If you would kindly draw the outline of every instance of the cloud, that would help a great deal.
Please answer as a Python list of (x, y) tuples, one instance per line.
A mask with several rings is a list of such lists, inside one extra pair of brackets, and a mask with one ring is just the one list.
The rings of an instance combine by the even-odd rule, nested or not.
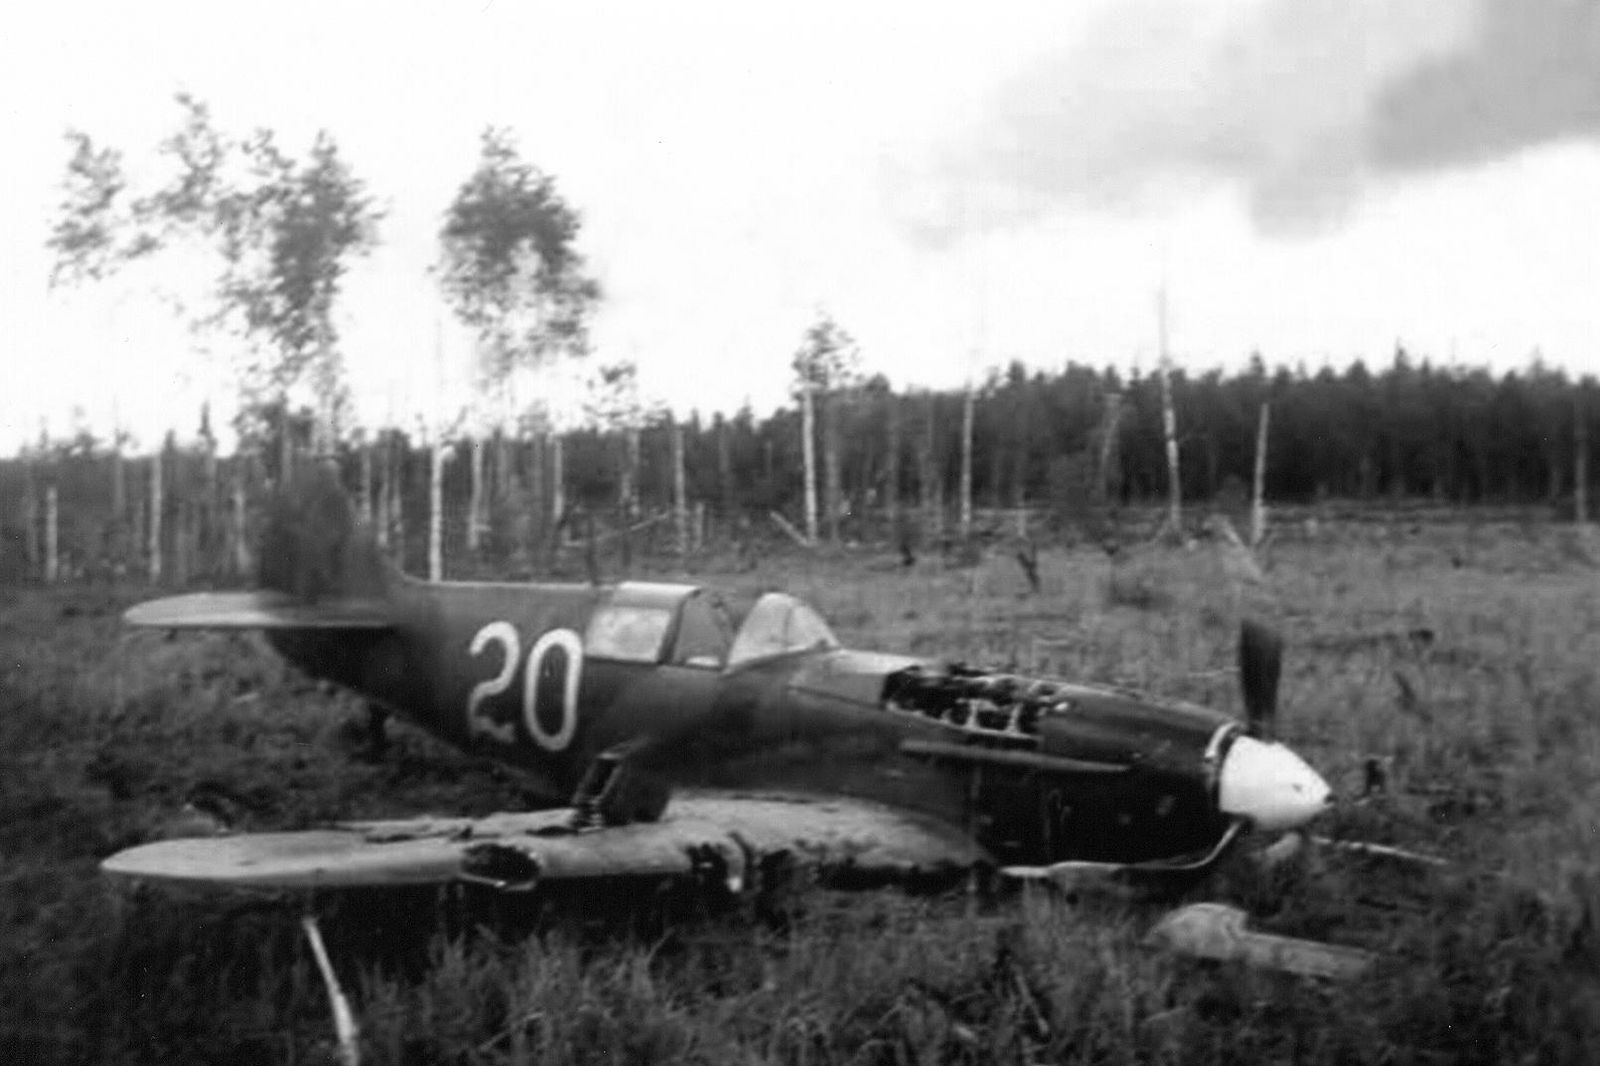
[(894, 198), (913, 235), (935, 241), (1033, 219), (1061, 209), (1158, 211), (1220, 186), (1237, 190), (1259, 231), (1281, 236), (1335, 228), (1374, 184), (1423, 172), (1481, 164), (1554, 139), (1600, 133), (1600, 0), (1269, 0), (1244, 7), (1156, 0), (1126, 0), (1098, 16), (1072, 43), (1046, 52), (999, 87), (959, 133), (942, 145), (913, 173), (900, 173)]
[(1499, 158), (1530, 146), (1568, 138), (1588, 138), (1600, 133), (1600, 4), (1592, 0), (1480, 0), (1477, 32), (1464, 47), (1422, 63), (1386, 84), (1375, 98), (1369, 119), (1367, 148), (1372, 162), (1388, 170), (1407, 171), (1469, 165)]

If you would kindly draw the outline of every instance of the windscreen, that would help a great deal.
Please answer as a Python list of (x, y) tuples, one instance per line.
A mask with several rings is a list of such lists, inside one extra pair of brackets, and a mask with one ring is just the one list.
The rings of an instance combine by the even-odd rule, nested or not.
[(791, 596), (783, 593), (767, 593), (753, 606), (742, 624), (730, 650), (728, 661), (730, 666), (742, 662), (788, 653), (819, 648), (837, 648), (839, 643), (827, 625), (813, 609)]

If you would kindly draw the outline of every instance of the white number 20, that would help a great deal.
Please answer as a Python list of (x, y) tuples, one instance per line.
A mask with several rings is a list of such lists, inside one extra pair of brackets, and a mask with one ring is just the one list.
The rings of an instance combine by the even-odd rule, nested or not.
[[(528, 734), (540, 747), (552, 752), (564, 751), (571, 743), (577, 727), (577, 701), (582, 665), (582, 644), (579, 635), (570, 629), (557, 629), (544, 633), (530, 649), (525, 664), (522, 691), (522, 716)], [(516, 630), (509, 622), (497, 621), (485, 625), (474, 636), (467, 651), (476, 658), (493, 645), (499, 645), (503, 656), (500, 670), (494, 677), (476, 684), (469, 693), (466, 714), (469, 737), (482, 735), (509, 746), (516, 740), (514, 723), (497, 720), (490, 712), (485, 702), (510, 688), (520, 662), (520, 641)], [(552, 731), (546, 729), (540, 719), (541, 681), (546, 679), (559, 682), (559, 725)], [(558, 648), (563, 654), (553, 661), (548, 653)]]

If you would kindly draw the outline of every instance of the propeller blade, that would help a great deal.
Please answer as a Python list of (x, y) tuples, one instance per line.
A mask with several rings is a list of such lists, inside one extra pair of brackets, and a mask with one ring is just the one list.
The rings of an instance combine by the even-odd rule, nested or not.
[(1451, 865), (1450, 861), (1437, 856), (1414, 851), (1401, 847), (1354, 840), (1341, 840), (1320, 836), (1311, 836), (1311, 842), (1320, 847), (1356, 855), (1368, 859), (1383, 861), (1412, 868), (1448, 869)]
[(1238, 651), (1242, 692), (1249, 734), (1269, 740), (1274, 732), (1277, 707), (1277, 693), (1281, 674), (1283, 641), (1275, 631), (1262, 623), (1246, 619), (1241, 626)]
[(1362, 977), (1378, 960), (1378, 955), (1363, 949), (1258, 932), (1248, 929), (1246, 913), (1236, 908), (1218, 903), (1195, 903), (1166, 915), (1146, 938), (1148, 943), (1177, 954), (1200, 959), (1242, 962), (1250, 966), (1311, 978), (1346, 980)]

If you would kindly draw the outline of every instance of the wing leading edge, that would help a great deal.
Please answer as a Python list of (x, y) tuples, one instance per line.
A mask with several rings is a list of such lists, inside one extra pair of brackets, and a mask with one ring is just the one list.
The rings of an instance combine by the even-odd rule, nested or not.
[(133, 626), (172, 629), (224, 629), (301, 630), (309, 629), (372, 630), (392, 628), (393, 622), (386, 602), (380, 599), (343, 599), (309, 602), (275, 591), (251, 591), (247, 592), (204, 592), (168, 597), (139, 604), (126, 611), (124, 621)]
[(574, 833), (570, 809), (471, 818), (349, 823), (322, 830), (162, 841), (128, 849), (103, 861), (102, 870), (114, 876), (238, 888), (324, 889), (478, 882), (509, 890), (528, 890), (542, 883), (626, 878), (693, 879), (737, 892), (775, 868), (834, 884), (929, 882), (961, 875), (990, 859), (967, 835), (943, 823), (866, 801), (800, 796), (701, 794), (676, 797), (662, 820)]

